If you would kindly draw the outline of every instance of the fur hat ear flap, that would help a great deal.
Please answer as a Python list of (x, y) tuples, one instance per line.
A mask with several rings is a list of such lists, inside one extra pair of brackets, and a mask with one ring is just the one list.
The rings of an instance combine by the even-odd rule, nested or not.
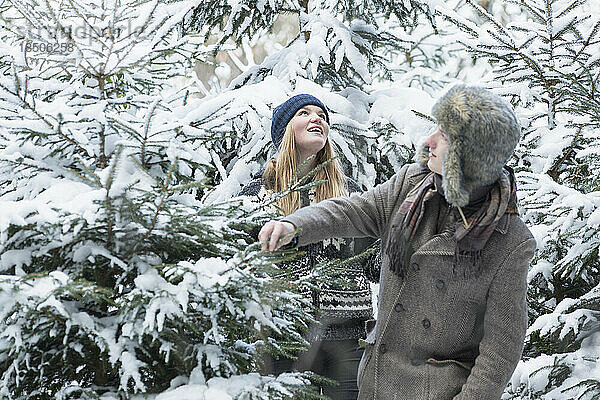
[(432, 113), (437, 122), (448, 135), (449, 142), (445, 159), (442, 163), (443, 178), (442, 183), (446, 199), (450, 203), (461, 207), (468, 204), (470, 192), (477, 187), (493, 183), (500, 177), (504, 165), (511, 156), (520, 137), (520, 125), (512, 107), (499, 96), (486, 89), (473, 86), (457, 85), (450, 89), (433, 106)]
[(422, 166), (422, 167), (427, 168), (428, 163), (429, 159), (429, 145), (428, 147), (425, 143), (421, 143), (423, 144), (418, 145), (415, 154), (414, 158), (417, 163)]
[(456, 141), (450, 143), (442, 164), (442, 185), (446, 199), (450, 203), (460, 207), (466, 206), (469, 202), (469, 197), (470, 193), (468, 189), (464, 184), (463, 169), (461, 164), (460, 153), (461, 144)]

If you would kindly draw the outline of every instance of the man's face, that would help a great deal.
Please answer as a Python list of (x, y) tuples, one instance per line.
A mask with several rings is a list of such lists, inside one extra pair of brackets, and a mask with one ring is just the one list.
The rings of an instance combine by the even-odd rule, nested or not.
[(427, 165), (429, 169), (433, 172), (442, 175), (442, 164), (445, 157), (446, 153), (449, 143), (449, 139), (448, 135), (447, 135), (438, 124), (436, 131), (426, 138), (425, 143), (429, 148), (429, 160)]

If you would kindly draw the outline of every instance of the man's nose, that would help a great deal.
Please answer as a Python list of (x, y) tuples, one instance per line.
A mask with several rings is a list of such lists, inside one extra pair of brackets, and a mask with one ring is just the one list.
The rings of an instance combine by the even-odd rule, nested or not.
[(429, 147), (434, 148), (435, 146), (434, 134), (430, 134), (425, 140), (425, 144)]

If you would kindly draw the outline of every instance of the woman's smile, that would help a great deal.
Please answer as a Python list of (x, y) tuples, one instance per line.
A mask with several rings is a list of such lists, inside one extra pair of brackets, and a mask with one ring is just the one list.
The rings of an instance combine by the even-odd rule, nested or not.
[(320, 107), (313, 105), (306, 105), (297, 111), (293, 118), (290, 121), (293, 127), (296, 147), (302, 160), (306, 159), (310, 156), (315, 154), (323, 148), (328, 138), (329, 128), (324, 111)]

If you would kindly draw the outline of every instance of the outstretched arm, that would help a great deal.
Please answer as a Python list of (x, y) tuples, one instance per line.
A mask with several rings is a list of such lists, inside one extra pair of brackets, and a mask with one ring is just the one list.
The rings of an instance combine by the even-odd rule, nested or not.
[(354, 194), (349, 197), (338, 197), (325, 200), (317, 204), (302, 208), (278, 221), (272, 220), (264, 225), (259, 235), (263, 250), (273, 251), (290, 242), (292, 237), (281, 238), (291, 233), (297, 228), (301, 229), (298, 239), (298, 245), (305, 245), (333, 237), (380, 237), (383, 232), (403, 188), (408, 166), (405, 166), (389, 180), (364, 193)]

